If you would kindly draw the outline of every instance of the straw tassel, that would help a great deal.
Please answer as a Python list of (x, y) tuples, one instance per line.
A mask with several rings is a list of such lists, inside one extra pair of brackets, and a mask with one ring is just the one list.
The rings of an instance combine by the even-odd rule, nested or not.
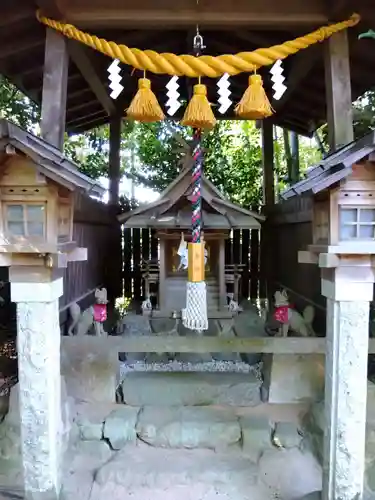
[(249, 77), (249, 85), (240, 101), (235, 108), (235, 113), (241, 118), (253, 120), (266, 118), (271, 116), (274, 111), (272, 108), (264, 89), (261, 75), (255, 74)]
[(138, 90), (127, 110), (127, 116), (135, 120), (142, 122), (153, 122), (162, 121), (165, 117), (155, 95), (151, 89), (151, 81), (145, 77), (138, 80)]
[(185, 111), (181, 124), (185, 126), (189, 126), (200, 129), (211, 129), (216, 125), (216, 120), (210, 104), (207, 98), (207, 89), (205, 85), (199, 83), (194, 86), (194, 91), (193, 96), (188, 105)]

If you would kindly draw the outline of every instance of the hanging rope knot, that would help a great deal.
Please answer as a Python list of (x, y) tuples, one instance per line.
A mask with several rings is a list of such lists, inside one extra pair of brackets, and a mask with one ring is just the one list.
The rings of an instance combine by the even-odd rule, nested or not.
[(149, 79), (145, 78), (140, 78), (138, 82), (138, 87), (140, 90), (143, 89), (150, 89), (151, 87), (151, 81)]
[(194, 95), (207, 96), (207, 89), (205, 85), (201, 84), (195, 84), (194, 87), (193, 91)]
[(249, 76), (249, 85), (259, 85), (263, 87), (263, 81), (261, 75), (257, 74), (254, 74)]

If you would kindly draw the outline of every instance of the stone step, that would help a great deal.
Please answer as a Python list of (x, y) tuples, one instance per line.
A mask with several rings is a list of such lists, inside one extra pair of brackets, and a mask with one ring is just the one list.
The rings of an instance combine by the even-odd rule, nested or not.
[(91, 500), (103, 500), (109, 498), (131, 500), (175, 500), (179, 498), (186, 500), (247, 500), (251, 498), (259, 500), (266, 500), (270, 498), (269, 491), (259, 479), (257, 466), (244, 456), (222, 453), (218, 453), (208, 450), (171, 450), (141, 446), (136, 449), (126, 448), (119, 452), (115, 458), (102, 466), (97, 473), (91, 491)]
[(132, 372), (126, 374), (122, 383), (122, 390), (124, 402), (132, 406), (201, 406), (217, 405), (240, 406), (246, 407), (261, 404), (260, 391), (261, 383), (253, 373), (218, 373), (196, 372)]

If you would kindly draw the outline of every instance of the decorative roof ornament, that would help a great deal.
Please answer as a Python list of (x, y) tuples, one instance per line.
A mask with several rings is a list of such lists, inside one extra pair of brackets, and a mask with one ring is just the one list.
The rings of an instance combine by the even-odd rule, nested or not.
[(371, 38), (375, 38), (375, 31), (371, 29), (370, 30), (366, 32), (359, 35), (358, 38), (358, 39)]
[(283, 95), (287, 89), (287, 87), (284, 83), (285, 77), (283, 74), (283, 70), (282, 61), (279, 59), (272, 67), (270, 71), (272, 75), (271, 81), (273, 82), (272, 90), (274, 90), (273, 100), (280, 100)]
[(232, 102), (229, 98), (231, 92), (229, 89), (230, 84), (229, 79), (230, 74), (225, 73), (220, 79), (217, 83), (219, 97), (218, 101), (220, 105), (219, 110), (218, 108), (219, 113), (224, 114), (228, 110), (232, 103)]
[(120, 75), (121, 69), (119, 65), (120, 61), (116, 58), (110, 65), (107, 70), (109, 74), (108, 78), (110, 82), (109, 88), (112, 90), (110, 97), (115, 100), (119, 97), (124, 88), (121, 84), (122, 76)]

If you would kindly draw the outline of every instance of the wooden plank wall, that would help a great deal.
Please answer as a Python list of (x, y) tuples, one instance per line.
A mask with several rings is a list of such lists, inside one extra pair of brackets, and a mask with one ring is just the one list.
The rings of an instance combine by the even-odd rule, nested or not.
[[(125, 296), (133, 299), (138, 302), (143, 300), (145, 292), (141, 274), (141, 269), (142, 259), (147, 260), (158, 261), (158, 242), (155, 236), (155, 231), (150, 229), (139, 229), (123, 228), (123, 270), (124, 290)], [(241, 293), (243, 298), (258, 298), (259, 282), (259, 240), (260, 242), (259, 230), (234, 230), (231, 238), (227, 239), (225, 243), (225, 258), (227, 264), (244, 264), (245, 266), (242, 277), (241, 286)]]
[(311, 198), (305, 197), (295, 197), (275, 205), (268, 219), (271, 227), (273, 255), (273, 274), (275, 281), (272, 285), (274, 289), (280, 288), (280, 284), (291, 289), (294, 292), (289, 292), (290, 298), (300, 311), (308, 304), (305, 298), (317, 305), (315, 325), (320, 330), (325, 328), (325, 299), (321, 294), (320, 270), (317, 266), (298, 263), (298, 250), (304, 250), (312, 241), (312, 207)]
[(60, 310), (64, 310), (66, 306), (78, 299), (83, 299), (99, 285), (107, 287), (109, 297), (121, 296), (122, 292), (121, 267), (121, 229), (114, 216), (110, 215), (110, 207), (87, 196), (80, 194), (76, 196), (74, 217), (73, 240), (77, 242), (79, 247), (87, 247), (88, 257), (87, 262), (70, 262), (64, 274), (64, 294), (60, 299)]

